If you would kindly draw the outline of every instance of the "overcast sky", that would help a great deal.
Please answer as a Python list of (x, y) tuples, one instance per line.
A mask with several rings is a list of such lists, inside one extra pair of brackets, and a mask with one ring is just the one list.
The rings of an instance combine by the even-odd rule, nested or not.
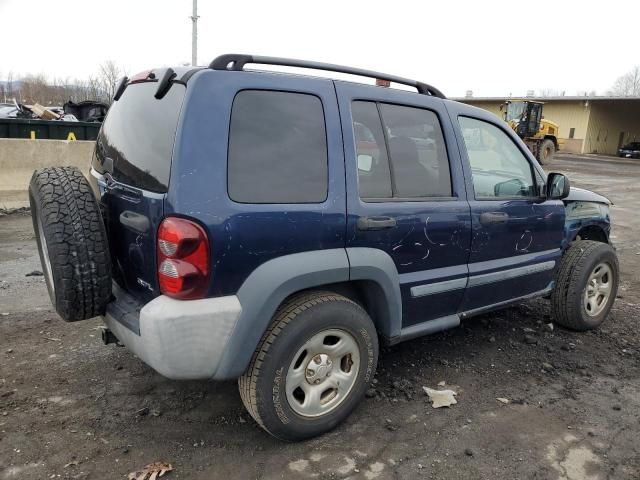
[[(248, 53), (318, 60), (367, 68), (419, 79), (438, 87), (449, 96), (464, 95), (466, 90), (473, 90), (475, 96), (522, 95), (528, 90), (554, 89), (569, 95), (586, 90), (604, 94), (618, 77), (640, 62), (637, 20), (640, 16), (640, 2), (636, 0), (523, 2), (485, 0), (465, 1), (391, 1), (359, 0), (283, 1), (199, 0), (199, 64), (205, 64), (221, 53)], [(0, 0), (0, 80), (13, 71), (14, 78), (27, 73), (44, 73), (51, 77), (86, 77), (95, 73), (100, 63), (111, 58), (131, 74), (154, 67), (187, 63), (191, 57), (191, 0)]]

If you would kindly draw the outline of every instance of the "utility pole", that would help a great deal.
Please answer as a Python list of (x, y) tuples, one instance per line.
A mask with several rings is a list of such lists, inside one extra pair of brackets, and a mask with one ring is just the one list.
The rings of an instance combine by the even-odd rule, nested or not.
[(193, 12), (191, 17), (192, 23), (192, 58), (191, 62), (192, 66), (197, 66), (197, 23), (198, 19), (197, 10), (197, 0), (193, 0)]

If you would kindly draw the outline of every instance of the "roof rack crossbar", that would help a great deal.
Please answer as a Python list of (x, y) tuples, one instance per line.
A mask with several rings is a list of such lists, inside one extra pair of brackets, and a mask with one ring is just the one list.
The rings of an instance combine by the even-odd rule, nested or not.
[(326, 63), (276, 57), (239, 54), (227, 54), (216, 57), (209, 65), (209, 69), (220, 70), (242, 71), (246, 64), (254, 64), (273, 65), (329, 71), (379, 79), (409, 86), (416, 88), (420, 94), (429, 95), (444, 99), (446, 98), (444, 94), (436, 88), (425, 83), (410, 79), (369, 70)]

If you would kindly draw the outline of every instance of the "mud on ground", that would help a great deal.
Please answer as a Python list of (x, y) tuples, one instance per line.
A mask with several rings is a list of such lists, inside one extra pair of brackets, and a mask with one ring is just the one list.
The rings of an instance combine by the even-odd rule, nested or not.
[[(51, 310), (42, 276), (24, 276), (40, 267), (29, 215), (0, 215), (0, 479), (91, 478), (117, 479), (157, 459), (172, 463), (175, 470), (163, 478), (204, 479), (280, 479), (404, 478), (467, 479), (635, 479), (640, 478), (640, 353), (639, 315), (640, 212), (640, 162), (560, 156), (547, 170), (567, 172), (575, 184), (601, 192), (614, 200), (614, 236), (622, 265), (622, 285), (611, 318), (597, 331), (581, 334), (547, 326), (551, 321), (548, 303), (541, 299), (466, 321), (460, 328), (382, 350), (375, 387), (346, 423), (321, 438), (298, 444), (285, 444), (266, 435), (243, 410), (235, 383), (179, 382), (164, 379), (122, 348), (101, 345), (98, 320), (66, 324)], [(458, 392), (458, 405), (433, 410), (421, 386), (435, 387), (441, 380)], [(508, 398), (508, 405), (495, 399)]]

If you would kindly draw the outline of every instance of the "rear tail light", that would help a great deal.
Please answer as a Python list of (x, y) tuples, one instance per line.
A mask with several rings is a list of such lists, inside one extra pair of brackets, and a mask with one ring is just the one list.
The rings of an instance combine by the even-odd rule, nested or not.
[(209, 283), (210, 271), (209, 245), (207, 235), (203, 228), (192, 221), (175, 217), (168, 217), (163, 220), (159, 227), (157, 241), (157, 262), (160, 291), (166, 295), (178, 299), (194, 299), (203, 298), (206, 294)]

